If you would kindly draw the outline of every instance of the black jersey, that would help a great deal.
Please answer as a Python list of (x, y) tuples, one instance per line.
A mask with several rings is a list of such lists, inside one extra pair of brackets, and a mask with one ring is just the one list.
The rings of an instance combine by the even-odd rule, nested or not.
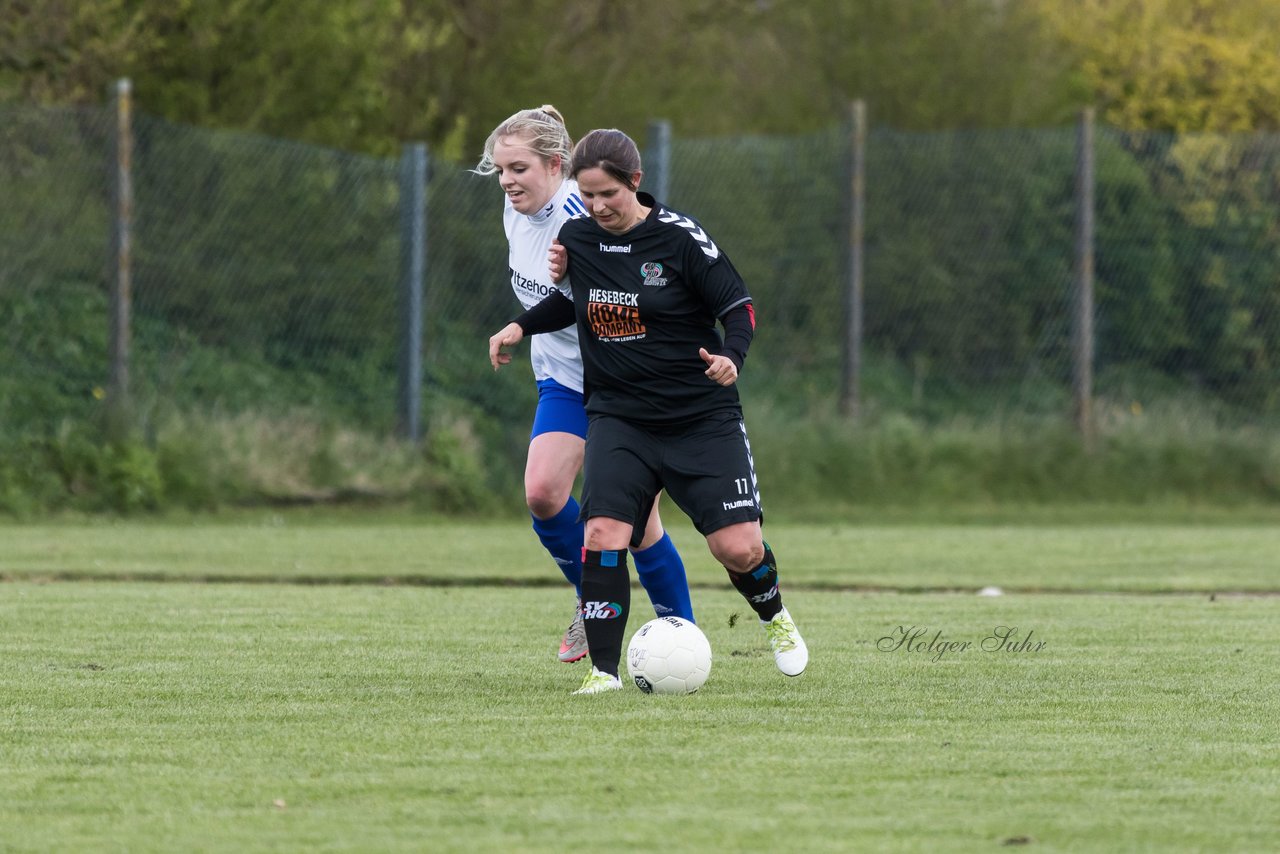
[(705, 376), (706, 364), (699, 356), (699, 347), (718, 354), (723, 344), (715, 322), (729, 310), (752, 301), (745, 284), (727, 257), (694, 219), (664, 207), (642, 192), (638, 200), (651, 211), (644, 221), (623, 235), (613, 235), (585, 216), (564, 222), (558, 237), (569, 253), (569, 277), (583, 358), (587, 413), (607, 414), (650, 425), (678, 424), (713, 411), (741, 411), (736, 386), (722, 386)]

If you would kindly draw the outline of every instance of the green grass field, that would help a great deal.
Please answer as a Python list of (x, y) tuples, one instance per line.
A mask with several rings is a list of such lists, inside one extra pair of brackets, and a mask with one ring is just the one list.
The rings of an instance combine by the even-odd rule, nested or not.
[[(687, 558), (698, 616), (715, 652), (712, 677), (695, 696), (659, 699), (634, 691), (571, 698), (585, 665), (559, 665), (553, 652), (572, 602), (524, 525), (419, 524), (264, 515), (219, 522), (72, 522), (0, 529), (0, 851), (517, 851), (599, 850), (982, 851), (1024, 846), (1039, 851), (1263, 851), (1280, 838), (1280, 594), (1280, 533), (1268, 525), (956, 525), (776, 526), (769, 538), (779, 553), (786, 599), (811, 647), (811, 668), (795, 681), (776, 673), (762, 633), (691, 530), (673, 530)], [(981, 648), (1000, 626), (1016, 628), (1014, 650)], [(974, 596), (986, 584), (1004, 587), (1004, 597)], [(912, 628), (922, 633), (912, 649), (896, 642)], [(941, 640), (972, 645), (938, 655)]]

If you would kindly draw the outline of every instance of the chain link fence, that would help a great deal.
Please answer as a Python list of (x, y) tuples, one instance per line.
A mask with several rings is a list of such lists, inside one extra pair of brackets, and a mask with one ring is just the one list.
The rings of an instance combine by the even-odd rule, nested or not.
[[(401, 328), (403, 174), (401, 163), (248, 134), (185, 127), (140, 114), (133, 119), (132, 319), (129, 376), (135, 416), (144, 430), (172, 412), (304, 409), (373, 432), (395, 432)], [(872, 129), (865, 148), (865, 292), (861, 390), (864, 417), (899, 411), (927, 420), (1021, 416), (1062, 420), (1071, 416), (1071, 308), (1074, 262), (1076, 128), (920, 133)], [(1234, 424), (1272, 422), (1280, 402), (1280, 136), (1129, 134), (1104, 128), (1096, 134), (1094, 388), (1101, 412), (1164, 404), (1195, 407)], [(3, 325), (0, 419), (5, 431), (47, 431), (100, 413), (108, 381), (115, 113), (110, 109), (51, 109), (5, 106), (0, 109), (0, 314)], [(738, 266), (755, 298), (760, 326), (743, 380), (750, 400), (800, 415), (837, 408), (850, 266), (850, 130), (837, 127), (810, 135), (671, 141), (666, 202), (697, 217)], [(487, 336), (517, 311), (507, 283), (500, 192), (464, 165), (431, 162), (426, 187), (422, 405), (426, 417), (458, 407), (525, 430), (534, 398), (526, 366), (492, 375), (485, 357)]]

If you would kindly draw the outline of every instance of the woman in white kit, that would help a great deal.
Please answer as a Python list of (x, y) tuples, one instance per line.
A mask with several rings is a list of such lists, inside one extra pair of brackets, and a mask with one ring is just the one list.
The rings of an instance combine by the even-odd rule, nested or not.
[[(562, 640), (557, 657), (564, 662), (578, 661), (588, 653), (582, 621), (581, 583), (584, 524), (572, 488), (583, 463), (587, 421), (584, 405), (582, 363), (575, 327), (531, 337), (530, 352), (538, 393), (524, 479), (526, 500), (535, 533), (579, 595), (574, 617)], [(563, 221), (586, 213), (574, 182), (565, 176), (573, 144), (561, 115), (551, 104), (519, 111), (500, 123), (486, 139), (483, 155), (474, 172), (496, 176), (505, 196), (503, 220), (509, 246), (510, 285), (524, 309), (532, 308), (557, 288), (569, 297), (568, 279), (558, 284), (552, 281), (547, 255)], [(684, 564), (669, 535), (663, 530), (656, 502), (639, 547), (631, 551), (637, 574), (658, 616), (672, 615), (694, 620)]]

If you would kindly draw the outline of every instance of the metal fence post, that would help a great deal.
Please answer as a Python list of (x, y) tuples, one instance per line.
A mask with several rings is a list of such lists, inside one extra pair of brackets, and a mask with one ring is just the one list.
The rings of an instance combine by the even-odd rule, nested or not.
[(401, 272), (400, 314), (401, 318), (398, 382), (398, 426), (400, 435), (414, 443), (421, 440), (422, 378), (423, 296), (426, 262), (426, 212), (427, 146), (421, 142), (403, 146), (400, 167)]
[(670, 204), (668, 196), (670, 177), (671, 123), (666, 120), (654, 120), (648, 125), (648, 148), (644, 170), (644, 189), (661, 202)]
[(133, 146), (131, 81), (126, 77), (116, 81), (112, 100), (115, 106), (116, 130), (112, 154), (113, 220), (111, 234), (111, 279), (109, 301), (109, 373), (106, 402), (106, 427), (109, 438), (118, 439), (124, 436), (131, 424), (129, 375), (131, 308), (131, 255), (133, 208), (132, 174), (132, 156)]
[(862, 365), (863, 309), (864, 206), (865, 199), (866, 103), (860, 99), (851, 104), (850, 166), (849, 273), (848, 285), (845, 292), (845, 328), (840, 405), (842, 412), (855, 421), (860, 417), (861, 403), (860, 396)]
[(1094, 309), (1093, 279), (1094, 271), (1093, 233), (1094, 229), (1094, 108), (1083, 109), (1079, 119), (1077, 138), (1075, 184), (1076, 205), (1075, 222), (1075, 267), (1072, 324), (1072, 382), (1075, 422), (1086, 448), (1091, 448), (1094, 440), (1094, 424), (1092, 408), (1093, 362), (1095, 350), (1093, 321)]

